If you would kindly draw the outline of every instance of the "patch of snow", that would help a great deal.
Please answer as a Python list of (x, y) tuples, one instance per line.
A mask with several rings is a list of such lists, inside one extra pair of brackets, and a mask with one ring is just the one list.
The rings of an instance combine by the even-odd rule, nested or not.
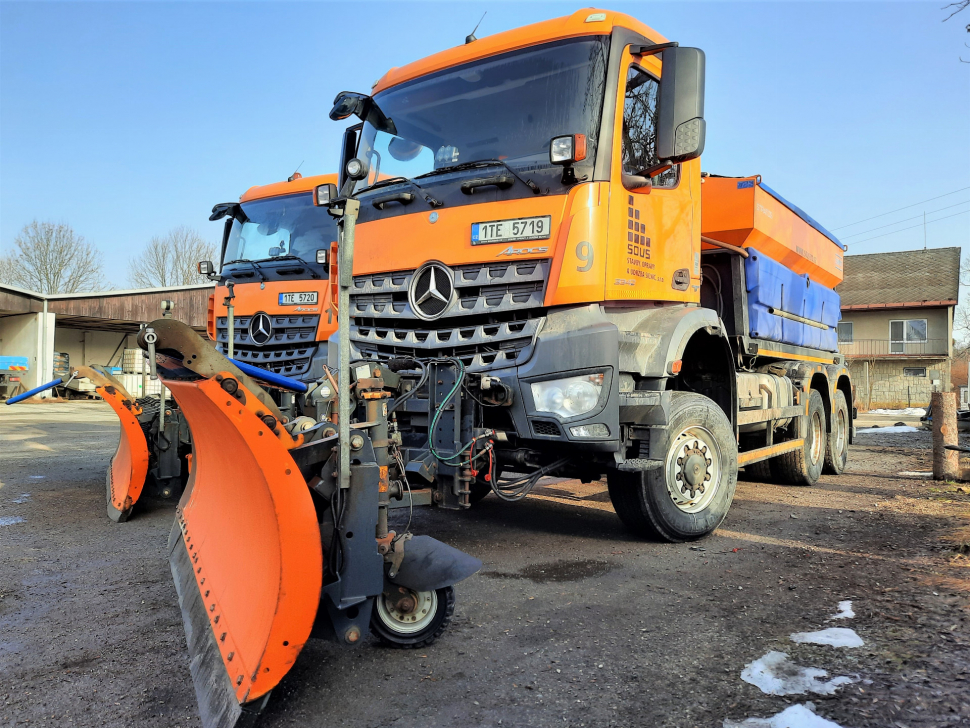
[(855, 617), (855, 614), (852, 608), (852, 600), (845, 600), (838, 603), (838, 612), (830, 617), (829, 620), (842, 619), (850, 619)]
[(899, 476), (910, 476), (915, 477), (928, 478), (933, 475), (932, 471), (903, 471), (898, 473)]
[(913, 408), (893, 409), (878, 409), (870, 410), (863, 414), (877, 414), (903, 416), (916, 416), (921, 417), (926, 414), (925, 408), (911, 407)]
[(741, 674), (742, 680), (757, 687), (767, 694), (774, 695), (795, 695), (811, 692), (823, 695), (833, 695), (842, 685), (854, 682), (852, 678), (841, 676), (824, 682), (820, 679), (828, 676), (827, 671), (816, 668), (805, 668), (790, 662), (786, 653), (775, 651), (770, 651), (762, 657), (745, 666)]
[(803, 632), (791, 634), (790, 639), (794, 642), (851, 648), (863, 646), (864, 642), (854, 630), (847, 628), (834, 627), (812, 632)]
[(0, 517), (0, 526), (7, 526), (17, 524), (25, 521), (24, 517), (16, 516), (8, 516), (4, 517)]
[(19, 497), (13, 500), (12, 503), (17, 504), (22, 504), (27, 502), (30, 498), (30, 493), (22, 493)]
[(31, 479), (43, 479), (47, 476), (41, 475), (29, 475), (31, 476), (27, 476)]
[(910, 426), (890, 426), (888, 427), (871, 427), (869, 428), (857, 429), (857, 434), (894, 434), (919, 432), (921, 429)]
[(739, 722), (725, 720), (722, 728), (842, 728), (838, 724), (823, 718), (814, 713), (814, 705), (810, 703), (791, 705), (783, 711), (769, 718), (748, 718)]

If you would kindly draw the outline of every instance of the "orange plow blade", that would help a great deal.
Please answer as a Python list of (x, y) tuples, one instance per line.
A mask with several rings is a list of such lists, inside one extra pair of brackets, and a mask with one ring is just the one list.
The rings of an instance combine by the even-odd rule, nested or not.
[(116, 412), (121, 424), (121, 432), (117, 450), (111, 461), (106, 474), (106, 489), (107, 511), (109, 519), (115, 522), (127, 521), (144, 488), (149, 466), (149, 451), (145, 436), (137, 417), (143, 411), (134, 399), (116, 379), (99, 368), (78, 366), (75, 370), (78, 377), (85, 377), (95, 384), (96, 392)]
[(306, 483), (288, 450), (298, 444), (281, 428), (267, 426), (269, 412), (256, 391), (247, 388), (248, 379), (238, 371), (224, 371), (212, 377), (192, 380), (166, 378), (165, 382), (184, 413), (193, 434), (193, 468), (181, 500), (169, 544), (170, 562), (184, 620), (192, 675), (204, 728), (230, 728), (259, 707), (293, 664), (309, 636), (320, 599), (322, 576), (322, 548), (314, 506)]

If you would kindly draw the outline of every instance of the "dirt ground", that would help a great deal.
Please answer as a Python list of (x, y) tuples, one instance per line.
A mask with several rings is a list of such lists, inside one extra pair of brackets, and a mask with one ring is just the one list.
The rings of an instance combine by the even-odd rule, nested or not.
[[(851, 451), (849, 473), (808, 488), (741, 482), (729, 517), (714, 535), (696, 544), (670, 545), (639, 541), (623, 531), (602, 485), (550, 481), (521, 504), (505, 504), (490, 496), (466, 514), (417, 510), (412, 530), (436, 536), (484, 560), (484, 571), (459, 585), (455, 623), (436, 645), (419, 652), (386, 650), (372, 640), (352, 649), (312, 640), (274, 694), (261, 726), (561, 726), (716, 727), (753, 716), (770, 717), (791, 705), (811, 701), (817, 714), (846, 728), (970, 726), (970, 529), (970, 487), (935, 483), (920, 472), (930, 470), (929, 434), (861, 435)], [(199, 726), (179, 611), (164, 548), (173, 516), (172, 506), (143, 508), (129, 524), (111, 524), (105, 517), (104, 472), (117, 440), (118, 424), (107, 406), (96, 402), (2, 408), (0, 425), (0, 726)], [(768, 695), (740, 678), (745, 667), (772, 650), (787, 653), (793, 663), (852, 679), (831, 695)], [(788, 635), (834, 626), (854, 629), (865, 643), (854, 648), (796, 644)], [(854, 619), (827, 621), (842, 600), (853, 600)]]

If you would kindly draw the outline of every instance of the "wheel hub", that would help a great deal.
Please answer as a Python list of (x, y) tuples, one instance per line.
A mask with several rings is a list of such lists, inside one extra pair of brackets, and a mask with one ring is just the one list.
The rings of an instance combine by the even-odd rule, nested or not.
[(714, 435), (703, 427), (692, 427), (684, 430), (675, 439), (668, 451), (667, 466), (667, 488), (672, 501), (679, 509), (689, 513), (695, 513), (707, 507), (713, 499), (719, 486), (721, 471), (720, 455)]

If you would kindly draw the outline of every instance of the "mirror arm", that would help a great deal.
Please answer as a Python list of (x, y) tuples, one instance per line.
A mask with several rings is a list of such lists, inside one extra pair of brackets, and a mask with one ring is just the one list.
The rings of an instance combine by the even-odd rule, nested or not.
[(655, 55), (667, 49), (679, 47), (679, 42), (665, 42), (665, 43), (642, 45), (631, 44), (630, 51), (632, 55), (646, 56)]

